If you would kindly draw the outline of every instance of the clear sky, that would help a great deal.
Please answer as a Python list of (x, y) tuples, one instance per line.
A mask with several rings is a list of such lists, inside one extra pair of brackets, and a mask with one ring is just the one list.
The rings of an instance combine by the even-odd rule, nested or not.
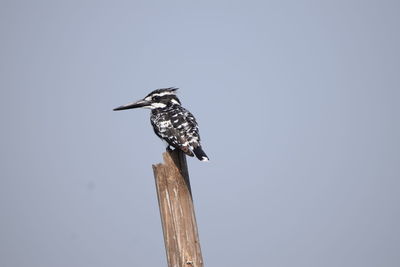
[(40, 1), (4, 1), (0, 1), (0, 216), (0, 267), (98, 267), (167, 266), (151, 164), (160, 162), (164, 147), (151, 130), (148, 110), (111, 111), (114, 107), (142, 98), (153, 89), (174, 86), (179, 87), (180, 100), (198, 119), (204, 149), (212, 161), (204, 163), (192, 158), (188, 159), (202, 249), (206, 266), (343, 267), (400, 267), (400, 104), (400, 1)]

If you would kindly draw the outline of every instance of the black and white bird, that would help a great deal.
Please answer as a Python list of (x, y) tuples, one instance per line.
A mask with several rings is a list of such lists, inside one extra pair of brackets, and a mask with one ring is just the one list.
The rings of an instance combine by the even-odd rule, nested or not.
[(151, 116), (150, 120), (156, 135), (167, 142), (167, 148), (172, 147), (179, 149), (189, 156), (195, 156), (202, 161), (208, 161), (209, 159), (201, 147), (198, 125), (193, 115), (187, 110), (181, 106), (181, 102), (176, 95), (176, 90), (179, 88), (170, 87), (172, 88), (166, 88), (154, 90), (143, 99), (138, 101), (115, 108), (114, 111), (137, 108), (147, 108), (151, 109)]

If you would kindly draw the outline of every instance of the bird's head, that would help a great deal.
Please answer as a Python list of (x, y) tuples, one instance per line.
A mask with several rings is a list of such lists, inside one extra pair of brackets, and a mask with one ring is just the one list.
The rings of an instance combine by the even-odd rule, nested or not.
[(158, 89), (153, 91), (144, 98), (138, 101), (123, 105), (114, 109), (114, 111), (129, 109), (138, 108), (147, 108), (151, 109), (164, 108), (168, 106), (177, 105), (181, 104), (179, 100), (176, 95), (176, 91), (179, 88), (170, 87), (172, 88), (168, 88)]

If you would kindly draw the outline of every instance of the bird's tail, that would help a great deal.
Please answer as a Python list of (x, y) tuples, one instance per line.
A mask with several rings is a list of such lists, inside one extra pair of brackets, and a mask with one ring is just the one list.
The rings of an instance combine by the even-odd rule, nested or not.
[(202, 149), (202, 147), (201, 146), (197, 146), (197, 147), (193, 149), (193, 151), (197, 158), (201, 161), (209, 161), (209, 158), (208, 157)]

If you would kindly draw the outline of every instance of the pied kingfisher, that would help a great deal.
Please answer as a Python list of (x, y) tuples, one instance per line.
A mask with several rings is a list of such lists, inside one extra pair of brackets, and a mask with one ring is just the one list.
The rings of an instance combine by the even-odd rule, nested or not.
[(176, 95), (177, 88), (172, 87), (155, 90), (146, 96), (144, 99), (115, 108), (114, 111), (137, 108), (147, 108), (151, 109), (151, 116), (150, 120), (156, 135), (167, 142), (167, 149), (171, 146), (182, 151), (187, 155), (192, 157), (195, 155), (200, 161), (209, 161), (208, 157), (202, 149), (200, 142), (199, 132), (197, 123), (193, 115), (187, 110), (181, 106), (181, 102)]

